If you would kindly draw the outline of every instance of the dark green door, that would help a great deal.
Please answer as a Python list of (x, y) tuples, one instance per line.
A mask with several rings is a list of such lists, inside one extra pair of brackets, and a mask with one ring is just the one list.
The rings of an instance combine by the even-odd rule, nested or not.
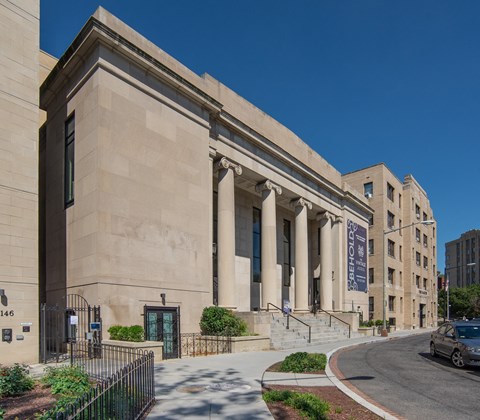
[(170, 359), (180, 357), (179, 350), (179, 337), (180, 333), (179, 316), (179, 308), (163, 307), (153, 307), (145, 306), (145, 324), (146, 340), (153, 341), (163, 341), (163, 359)]

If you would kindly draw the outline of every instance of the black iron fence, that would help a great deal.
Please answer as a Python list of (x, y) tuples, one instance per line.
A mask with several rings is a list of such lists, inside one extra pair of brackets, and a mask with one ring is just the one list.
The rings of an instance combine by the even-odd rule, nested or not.
[(63, 411), (57, 413), (55, 419), (90, 419), (126, 419), (141, 419), (155, 402), (154, 377), (154, 353), (140, 349), (128, 348), (112, 345), (99, 344), (88, 342), (73, 342), (68, 345), (70, 362), (74, 365), (79, 366), (93, 379), (97, 381), (96, 387), (71, 404), (67, 405)]
[(205, 336), (198, 333), (181, 333), (181, 357), (189, 357), (213, 355), (218, 354), (231, 353), (232, 349), (232, 342), (231, 337), (225, 336)]

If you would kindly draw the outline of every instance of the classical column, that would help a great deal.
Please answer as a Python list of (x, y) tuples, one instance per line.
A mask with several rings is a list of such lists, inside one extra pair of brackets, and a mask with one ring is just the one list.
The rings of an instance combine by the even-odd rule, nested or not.
[(312, 204), (303, 198), (291, 201), (291, 205), (295, 208), (295, 309), (296, 312), (308, 312), (308, 241), (308, 227), (307, 212), (312, 209)]
[(242, 172), (242, 168), (223, 157), (218, 161), (216, 165), (219, 171), (218, 182), (218, 214), (217, 237), (218, 277), (218, 306), (226, 307), (232, 309), (236, 307), (235, 300), (235, 213), (234, 190), (234, 172), (240, 176)]
[(267, 309), (267, 304), (270, 303), (280, 306), (277, 297), (279, 294), (277, 288), (277, 274), (276, 266), (277, 260), (276, 221), (276, 201), (275, 194), (281, 195), (282, 189), (268, 180), (256, 186), (257, 191), (262, 193), (261, 237), (261, 271), (262, 293), (262, 309)]
[(329, 311), (332, 310), (332, 215), (327, 212), (322, 212), (317, 217), (320, 222), (320, 247), (321, 251), (320, 260), (320, 305), (321, 309)]

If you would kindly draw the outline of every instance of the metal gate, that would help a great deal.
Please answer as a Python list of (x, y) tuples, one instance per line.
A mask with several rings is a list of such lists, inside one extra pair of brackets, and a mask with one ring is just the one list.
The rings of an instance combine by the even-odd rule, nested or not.
[(43, 363), (54, 361), (58, 362), (74, 356), (74, 349), (81, 349), (89, 346), (82, 346), (81, 343), (96, 344), (101, 343), (101, 328), (97, 328), (101, 323), (100, 306), (90, 306), (86, 300), (81, 296), (76, 294), (67, 295), (65, 307), (58, 305), (50, 306), (44, 303), (40, 307), (40, 361)]

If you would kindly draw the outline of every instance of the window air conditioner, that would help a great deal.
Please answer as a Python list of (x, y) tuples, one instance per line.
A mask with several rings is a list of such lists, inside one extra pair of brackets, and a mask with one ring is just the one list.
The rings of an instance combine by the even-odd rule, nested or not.
[(365, 197), (368, 199), (372, 198), (373, 196), (373, 194), (371, 193), (365, 193)]

